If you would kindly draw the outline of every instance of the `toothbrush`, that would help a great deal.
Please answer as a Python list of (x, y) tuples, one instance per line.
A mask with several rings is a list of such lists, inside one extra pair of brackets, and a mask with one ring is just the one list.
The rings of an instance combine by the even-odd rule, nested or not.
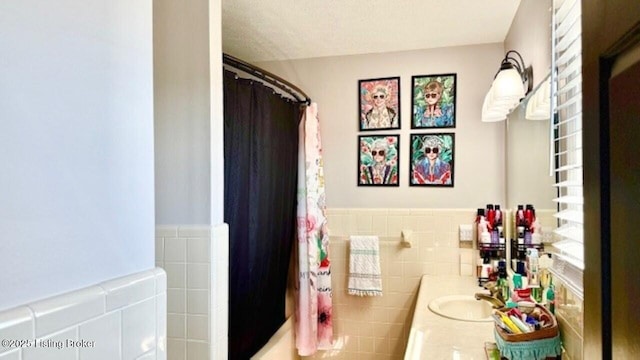
[(508, 333), (510, 334), (513, 333), (510, 328), (506, 325), (498, 315), (494, 314), (492, 314), (492, 316), (494, 320), (497, 325)]
[(511, 321), (511, 319), (502, 312), (498, 311), (495, 312), (500, 316), (502, 320), (509, 328), (514, 334), (520, 334), (524, 333)]
[(513, 315), (511, 315), (510, 318), (517, 327), (525, 333), (528, 333), (532, 331), (528, 326), (523, 323), (520, 319)]

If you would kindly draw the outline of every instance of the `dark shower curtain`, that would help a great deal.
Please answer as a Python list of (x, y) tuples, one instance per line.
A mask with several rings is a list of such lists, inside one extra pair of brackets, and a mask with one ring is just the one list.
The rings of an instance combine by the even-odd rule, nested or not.
[(235, 74), (225, 70), (224, 77), (224, 170), (225, 222), (229, 224), (230, 237), (229, 320), (229, 359), (248, 359), (265, 344), (285, 320), (285, 298), (287, 275), (292, 245), (295, 233), (299, 105), (283, 99), (271, 89), (257, 82), (236, 78)]

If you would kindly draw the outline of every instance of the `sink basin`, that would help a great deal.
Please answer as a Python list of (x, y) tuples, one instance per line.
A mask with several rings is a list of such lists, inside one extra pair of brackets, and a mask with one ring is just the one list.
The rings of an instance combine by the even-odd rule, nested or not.
[(473, 322), (489, 322), (493, 321), (491, 316), (492, 312), (492, 305), (486, 301), (481, 300), (477, 300), (471, 295), (451, 295), (449, 296), (442, 296), (431, 301), (428, 306), (431, 311), (441, 316), (452, 319)]

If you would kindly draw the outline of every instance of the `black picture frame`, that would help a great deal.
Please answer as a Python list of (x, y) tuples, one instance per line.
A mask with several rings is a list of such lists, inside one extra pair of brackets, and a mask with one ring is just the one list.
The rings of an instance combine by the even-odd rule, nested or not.
[[(450, 187), (454, 187), (455, 171), (455, 133), (448, 132), (446, 133), (414, 133), (410, 134), (409, 181), (409, 186)], [(432, 150), (437, 146), (438, 148), (437, 152)]]
[[(358, 186), (389, 186), (398, 187), (400, 182), (400, 174), (399, 170), (400, 158), (400, 134), (372, 134), (358, 136), (358, 166), (357, 170), (358, 180)], [(380, 150), (384, 150), (384, 159), (382, 165), (378, 153)], [(372, 154), (376, 151), (376, 155)]]
[[(400, 129), (401, 125), (400, 82), (400, 76), (391, 77), (368, 79), (358, 81), (358, 97), (359, 131), (371, 131)], [(373, 98), (382, 95), (385, 99)]]
[[(416, 75), (412, 76), (412, 106), (411, 129), (429, 129), (452, 128), (456, 128), (456, 115), (457, 77), (457, 73), (448, 73), (445, 74)], [(437, 98), (435, 103), (431, 104), (430, 101)]]

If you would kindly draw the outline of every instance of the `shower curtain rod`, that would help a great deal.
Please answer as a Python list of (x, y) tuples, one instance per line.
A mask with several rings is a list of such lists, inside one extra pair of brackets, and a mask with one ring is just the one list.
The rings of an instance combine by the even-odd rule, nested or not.
[(312, 101), (306, 93), (296, 86), (278, 76), (263, 69), (227, 54), (223, 52), (223, 63), (247, 73), (255, 77), (265, 81), (279, 88), (295, 98), (298, 102), (307, 104), (308, 106)]

